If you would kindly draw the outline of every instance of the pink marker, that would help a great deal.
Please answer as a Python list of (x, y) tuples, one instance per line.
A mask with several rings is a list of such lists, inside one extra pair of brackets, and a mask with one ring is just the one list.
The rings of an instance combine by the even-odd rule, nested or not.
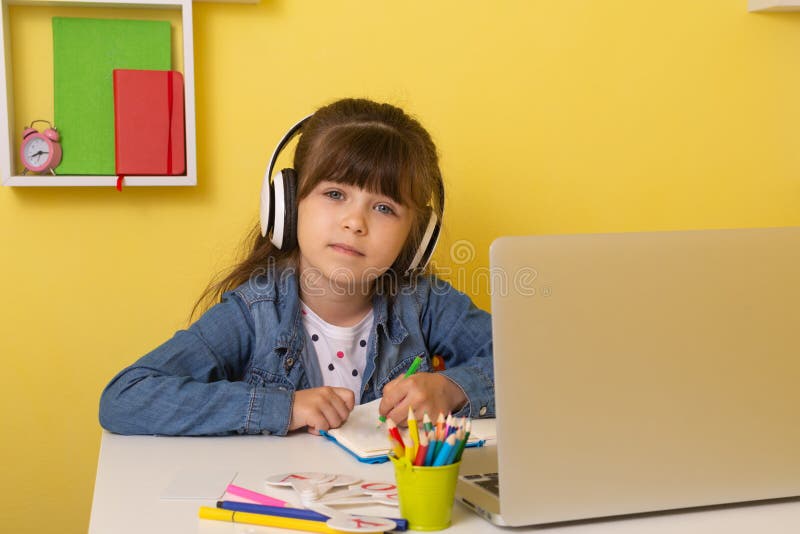
[(227, 492), (233, 495), (246, 499), (255, 503), (271, 506), (284, 507), (289, 506), (288, 502), (238, 486), (231, 484), (229, 484), (226, 489)]

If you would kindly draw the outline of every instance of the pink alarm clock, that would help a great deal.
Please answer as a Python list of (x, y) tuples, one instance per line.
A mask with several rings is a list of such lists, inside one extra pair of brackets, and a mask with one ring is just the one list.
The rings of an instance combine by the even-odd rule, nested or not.
[[(59, 141), (59, 134), (49, 121), (41, 120), (34, 120), (23, 132), (20, 153), (21, 159), (25, 168), (23, 175), (29, 171), (37, 173), (44, 172), (49, 172), (55, 175), (54, 168), (58, 166), (62, 157), (62, 150)], [(32, 127), (36, 122), (45, 122), (50, 126), (41, 133)]]

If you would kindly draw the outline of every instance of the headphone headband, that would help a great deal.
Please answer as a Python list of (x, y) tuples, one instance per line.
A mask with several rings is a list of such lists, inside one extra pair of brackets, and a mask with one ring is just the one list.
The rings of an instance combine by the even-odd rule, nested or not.
[(303, 118), (290, 128), (284, 135), (282, 139), (281, 139), (273, 152), (267, 169), (266, 178), (270, 179), (274, 170), (275, 165), (280, 154), (287, 144), (299, 134), (303, 126), (313, 115), (313, 114)]

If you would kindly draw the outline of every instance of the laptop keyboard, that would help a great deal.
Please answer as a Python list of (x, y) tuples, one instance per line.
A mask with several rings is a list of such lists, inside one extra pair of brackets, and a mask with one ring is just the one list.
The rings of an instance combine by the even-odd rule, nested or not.
[(464, 475), (462, 478), (475, 484), (498, 496), (499, 498), (499, 488), (498, 475), (497, 471), (492, 473), (488, 473), (468, 475)]

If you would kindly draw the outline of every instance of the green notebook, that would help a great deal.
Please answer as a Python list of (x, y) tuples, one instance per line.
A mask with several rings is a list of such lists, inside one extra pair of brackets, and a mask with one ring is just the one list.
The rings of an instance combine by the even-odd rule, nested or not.
[(167, 21), (71, 18), (53, 17), (54, 71), (54, 120), (60, 134), (63, 153), (62, 163), (56, 169), (59, 174), (96, 175), (115, 175), (115, 132), (114, 128), (113, 69), (171, 70), (171, 24)]

